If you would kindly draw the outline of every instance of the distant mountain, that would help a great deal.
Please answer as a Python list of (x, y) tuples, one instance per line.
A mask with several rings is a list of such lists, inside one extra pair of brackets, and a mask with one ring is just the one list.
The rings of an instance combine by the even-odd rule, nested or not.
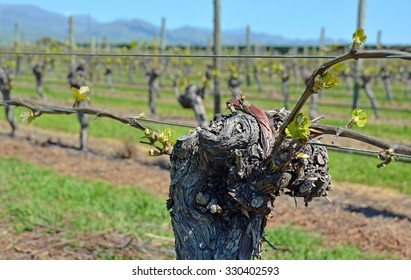
[[(43, 37), (49, 37), (61, 40), (68, 40), (68, 17), (61, 14), (47, 11), (32, 5), (13, 5), (2, 4), (0, 14), (0, 44), (8, 44), (12, 42), (14, 34), (15, 23), (18, 23), (20, 39), (32, 42)], [(145, 21), (139, 19), (125, 20), (121, 19), (108, 23), (104, 23), (97, 21), (86, 15), (74, 15), (75, 19), (75, 35), (77, 43), (88, 43), (92, 35), (100, 42), (104, 36), (108, 39), (109, 43), (129, 43), (134, 40), (141, 41), (151, 41), (155, 33), (160, 34), (160, 27)], [(206, 45), (208, 36), (212, 38), (212, 30), (188, 26), (184, 26), (176, 29), (168, 29), (166, 39), (168, 45)], [(253, 32), (251, 36), (253, 44), (293, 46), (300, 45), (319, 45), (319, 39), (305, 40), (291, 39), (276, 35)], [(228, 30), (222, 31), (222, 44), (227, 45), (245, 45), (245, 27), (234, 30)], [(326, 44), (330, 44), (337, 41), (326, 38)], [(347, 43), (340, 40), (337, 43)]]

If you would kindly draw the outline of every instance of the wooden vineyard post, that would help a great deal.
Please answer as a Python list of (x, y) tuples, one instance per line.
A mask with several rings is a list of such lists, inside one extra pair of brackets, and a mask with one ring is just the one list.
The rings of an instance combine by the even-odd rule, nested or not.
[(220, 84), (220, 77), (219, 73), (220, 69), (220, 60), (217, 56), (221, 54), (221, 44), (220, 15), (220, 0), (214, 0), (214, 48), (213, 52), (215, 56), (214, 55), (213, 62), (214, 70), (216, 73), (214, 80), (214, 113), (216, 114), (220, 113), (221, 109), (221, 105)]
[(320, 47), (319, 45), (320, 51), (324, 51), (325, 49), (325, 29), (326, 28), (322, 27), (320, 33)]
[[(160, 53), (163, 54), (165, 53), (166, 49), (166, 18), (164, 17), (162, 17), (161, 25), (160, 38)], [(161, 60), (161, 66), (164, 72), (166, 72), (166, 66), (168, 65), (167, 60), (169, 60), (165, 57), (162, 57)], [(162, 75), (160, 76), (160, 80), (159, 82), (162, 87), (164, 83), (164, 75)]]
[[(360, 60), (355, 60), (354, 63), (354, 84), (353, 103), (352, 108), (355, 109), (358, 107), (358, 103), (360, 90), (361, 75), (362, 61)], [(365, 0), (359, 0), (358, 17), (357, 25), (357, 29), (362, 28), (363, 30), (364, 26), (365, 6)], [(361, 50), (362, 46), (360, 46)]]
[[(20, 42), (19, 25), (16, 21), (14, 28), (14, 29), (13, 48), (15, 52), (18, 52)], [(20, 54), (16, 54), (16, 60), (15, 71), (15, 75), (20, 75), (22, 71), (22, 55)]]
[(70, 56), (70, 65), (73, 69), (75, 65), (75, 57), (73, 53), (75, 48), (75, 44), (74, 26), (74, 16), (70, 16), (69, 19), (69, 51), (71, 55)]
[[(246, 28), (246, 55), (250, 55), (251, 53), (251, 32), (249, 24)], [(250, 69), (251, 63), (250, 59), (246, 59), (246, 85), (249, 87), (251, 84)]]

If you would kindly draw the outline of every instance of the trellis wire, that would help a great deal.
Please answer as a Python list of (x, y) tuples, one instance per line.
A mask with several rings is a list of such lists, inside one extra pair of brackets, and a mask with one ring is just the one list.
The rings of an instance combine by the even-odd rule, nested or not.
[[(375, 155), (379, 153), (380, 153), (380, 151), (364, 149), (341, 146), (315, 142), (310, 142), (309, 140), (308, 144), (313, 145), (326, 147), (332, 150), (340, 151), (350, 153), (361, 155)], [(175, 126), (184, 127), (194, 129), (198, 127), (198, 126), (187, 124), (165, 121), (155, 120), (146, 118), (144, 119), (139, 119), (139, 121), (142, 121), (154, 123)], [(411, 156), (403, 154), (394, 153), (391, 155), (395, 156), (399, 156), (402, 161), (409, 163), (411, 163), (411, 161), (405, 160), (401, 158), (410, 158), (411, 160)]]
[[(353, 154), (362, 155), (372, 156), (376, 155), (381, 152), (380, 151), (364, 149), (341, 146), (315, 142), (310, 142), (309, 140), (308, 144), (312, 145), (321, 146), (327, 147), (328, 149), (340, 152), (344, 152)], [(178, 123), (165, 121), (156, 120), (145, 118), (147, 119), (139, 119), (139, 121), (142, 121), (154, 123), (175, 126), (184, 127), (194, 129), (198, 127), (198, 126), (187, 124)], [(398, 162), (399, 161), (405, 162), (407, 163), (411, 163), (411, 160), (407, 160), (403, 158), (411, 159), (410, 155), (395, 153), (391, 154), (394, 156), (399, 156)]]
[(145, 118), (139, 118), (138, 121), (145, 122), (147, 122), (159, 124), (163, 124), (167, 125), (183, 127), (187, 128), (194, 129), (199, 126), (187, 124), (178, 123), (165, 121), (156, 120)]
[[(69, 56), (73, 55), (77, 56), (94, 57), (165, 57), (172, 58), (170, 57), (185, 58), (212, 58), (216, 57), (221, 58), (238, 58), (251, 59), (255, 58), (276, 59), (333, 59), (337, 57), (333, 55), (231, 55), (195, 54), (156, 54), (152, 53), (128, 54), (120, 54), (98, 53), (81, 53), (59, 52), (30, 52), (8, 51), (0, 51), (0, 55), (31, 55), (54, 56)], [(365, 59), (396, 59), (400, 58), (404, 59), (407, 58), (411, 59), (411, 55), (392, 55), (383, 57), (376, 58), (370, 57), (362, 58)]]
[[(255, 58), (276, 59), (333, 59), (337, 57), (333, 55), (225, 55), (203, 54), (168, 54), (160, 53), (156, 54), (152, 53), (128, 54), (93, 53), (82, 53), (60, 52), (34, 52), (12, 51), (0, 51), (0, 55), (27, 55), (62, 56), (68, 56), (72, 55), (90, 57), (163, 57), (168, 58), (172, 57), (183, 58), (212, 58), (216, 57), (223, 58), (238, 58), (251, 59)], [(307, 143), (311, 145), (323, 146), (336, 151), (344, 152), (361, 155), (374, 155), (379, 153), (380, 151), (355, 148), (312, 142)], [(189, 128), (194, 129), (198, 126), (186, 124), (142, 118), (139, 121)], [(384, 59), (411, 58), (411, 55), (392, 55), (384, 57), (380, 57), (380, 59)], [(411, 156), (402, 154), (393, 153), (394, 156), (400, 156), (399, 160), (404, 162), (411, 163), (411, 161), (403, 159), (406, 158), (411, 158)], [(6, 104), (0, 101), (0, 105), (6, 106)], [(377, 57), (372, 59), (378, 59)]]
[[(310, 142), (309, 140), (308, 144), (312, 145), (323, 146), (336, 151), (349, 153), (361, 155), (375, 155), (381, 152), (380, 151), (355, 148), (327, 144), (315, 142)], [(146, 122), (159, 124), (173, 126), (183, 127), (193, 129), (199, 127), (194, 125), (189, 124), (179, 123), (174, 122), (157, 120), (146, 118), (134, 118), (140, 122)], [(53, 107), (45, 108), (43, 106), (42, 111), (67, 112), (74, 113), (78, 111), (70, 109), (52, 108)], [(407, 163), (411, 163), (411, 160), (407, 160), (403, 158), (411, 159), (410, 155), (401, 154), (397, 153), (393, 153), (392, 156), (400, 156), (399, 161), (405, 162)], [(5, 102), (0, 102), (0, 106), (12, 106), (14, 105), (9, 105)]]
[[(327, 149), (343, 152), (361, 155), (372, 156), (376, 155), (380, 153), (380, 151), (364, 149), (356, 148), (341, 146), (334, 145), (322, 143), (307, 142), (311, 145), (322, 146), (329, 148)], [(393, 156), (397, 156), (400, 158), (397, 160), (409, 163), (411, 163), (411, 160), (406, 160), (403, 158), (411, 159), (410, 155), (401, 154), (397, 153), (392, 153)]]
[[(315, 142), (310, 142), (309, 140), (308, 144), (313, 145), (319, 146), (323, 146), (328, 148), (331, 150), (361, 155), (376, 155), (381, 152), (380, 151), (364, 149), (341, 146)], [(178, 123), (172, 122), (155, 120), (151, 119), (139, 119), (139, 121), (143, 121), (167, 125), (184, 127), (194, 129), (198, 126), (187, 124)], [(400, 156), (399, 160), (403, 161), (404, 162), (411, 163), (411, 160), (405, 160), (402, 158), (407, 158), (411, 159), (411, 156), (403, 154), (394, 153), (391, 155), (396, 156)]]

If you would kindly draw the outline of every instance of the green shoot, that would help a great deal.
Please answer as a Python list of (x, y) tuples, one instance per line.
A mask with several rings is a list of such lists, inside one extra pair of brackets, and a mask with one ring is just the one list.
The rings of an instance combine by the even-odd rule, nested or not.
[(287, 136), (288, 136), (295, 140), (303, 139), (306, 140), (310, 135), (310, 130), (309, 130), (311, 123), (308, 114), (304, 113), (299, 113), (296, 117), (287, 127), (285, 131)]
[(90, 90), (88, 86), (81, 86), (80, 89), (78, 89), (74, 87), (72, 87), (72, 90), (75, 97), (75, 101), (73, 105), (73, 108), (78, 106), (79, 102), (82, 101), (90, 101), (90, 99), (88, 95), (86, 94), (88, 94)]
[(352, 37), (353, 43), (351, 49), (354, 50), (358, 49), (366, 40), (367, 38), (364, 31), (361, 27), (354, 32)]
[(32, 122), (36, 117), (37, 119), (37, 117), (32, 110), (27, 110), (29, 111), (23, 111), (20, 116), (22, 121), (24, 124), (28, 124)]
[[(175, 144), (175, 139), (174, 141), (173, 136), (174, 132), (169, 128), (165, 129), (165, 130), (157, 132), (147, 129), (144, 132), (144, 136), (141, 138), (146, 139), (150, 142), (145, 142), (141, 141), (141, 143), (147, 144), (154, 147), (156, 149), (153, 149), (149, 150), (148, 155), (151, 156), (158, 156), (166, 154), (170, 154), (172, 146)], [(157, 146), (156, 144), (157, 142), (161, 144), (162, 147)]]
[(354, 109), (351, 114), (351, 119), (348, 125), (347, 124), (347, 128), (352, 128), (353, 126), (354, 125), (358, 127), (364, 127), (367, 121), (367, 114), (361, 109)]

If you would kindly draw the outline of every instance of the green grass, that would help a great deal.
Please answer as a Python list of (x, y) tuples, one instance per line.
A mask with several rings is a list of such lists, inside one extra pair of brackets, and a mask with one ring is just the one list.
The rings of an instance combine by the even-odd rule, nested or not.
[[(11, 225), (15, 229), (17, 234), (35, 229), (40, 224), (59, 227), (71, 232), (90, 233), (113, 228), (120, 233), (132, 234), (144, 240), (146, 232), (166, 237), (173, 237), (169, 215), (166, 210), (164, 198), (158, 198), (134, 186), (115, 186), (101, 181), (80, 179), (69, 176), (58, 175), (52, 170), (41, 168), (14, 158), (0, 158), (0, 211), (2, 218), (2, 222)], [(269, 250), (263, 255), (265, 259), (368, 259), (385, 258), (383, 256), (364, 254), (357, 247), (349, 245), (341, 245), (335, 248), (325, 248), (323, 237), (298, 229), (280, 227), (282, 228), (267, 229), (267, 239), (277, 245), (285, 246), (293, 250), (289, 252), (273, 252)], [(117, 258), (115, 256), (102, 252), (103, 258)]]
[[(168, 224), (169, 216), (165, 208), (165, 201), (133, 186), (124, 186), (116, 187), (110, 184), (95, 180), (81, 180), (73, 177), (57, 175), (53, 170), (38, 168), (32, 165), (13, 158), (9, 159), (1, 158), (0, 163), (1, 211), (5, 219), (14, 224), (15, 229), (19, 232), (30, 231), (39, 224), (43, 224), (51, 226), (68, 227), (72, 230), (86, 232), (115, 228), (121, 232), (136, 234), (140, 236), (147, 232), (153, 232), (171, 237), (172, 233)], [(152, 223), (156, 221), (156, 229), (144, 226), (144, 223)], [(164, 227), (167, 230), (161, 231)]]
[(376, 157), (372, 157), (357, 155), (353, 155), (339, 152), (329, 151), (329, 158), (330, 174), (332, 175), (333, 179), (339, 182), (349, 182), (365, 184), (366, 185), (383, 187), (395, 189), (407, 194), (411, 194), (411, 180), (410, 163), (406, 163), (398, 161), (390, 164), (382, 168), (377, 168), (376, 165), (381, 162)]
[(351, 260), (374, 259), (385, 259), (387, 256), (371, 254), (366, 254), (360, 251), (356, 246), (350, 245), (342, 245), (332, 248), (327, 248), (324, 244), (324, 240), (320, 235), (308, 232), (304, 230), (287, 227), (280, 227), (276, 228), (273, 228), (266, 231), (266, 239), (275, 246), (284, 247), (289, 250), (281, 251), (273, 251), (265, 244), (266, 252), (263, 256), (263, 259), (271, 259), (310, 260)]

